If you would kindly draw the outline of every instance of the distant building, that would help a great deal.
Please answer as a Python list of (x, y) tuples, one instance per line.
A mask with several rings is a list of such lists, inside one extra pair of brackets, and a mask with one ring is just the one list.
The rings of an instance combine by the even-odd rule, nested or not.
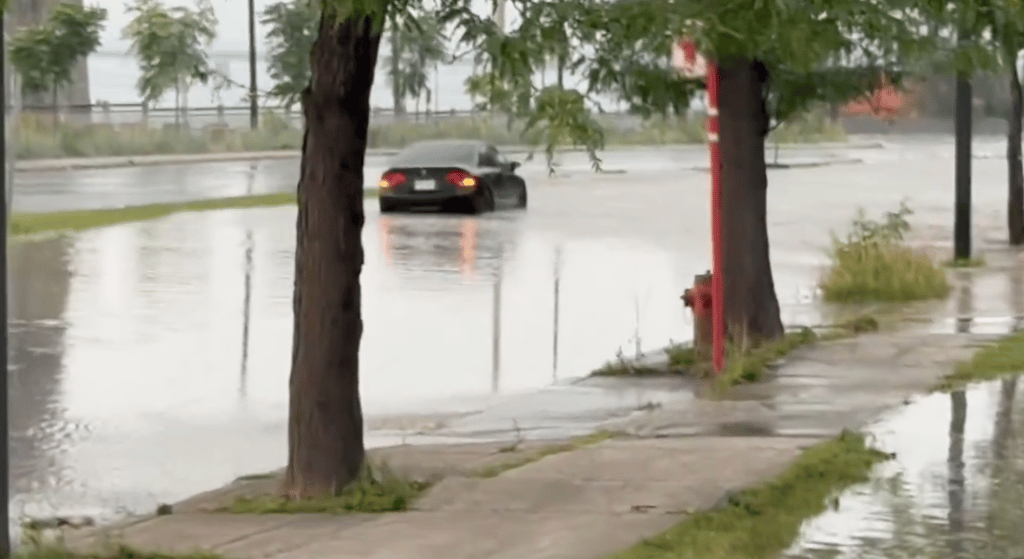
[[(9, 36), (22, 27), (38, 25), (45, 21), (54, 8), (62, 3), (71, 3), (83, 6), (83, 0), (9, 0), (7, 17), (5, 19), (5, 31)], [(59, 102), (64, 106), (89, 105), (91, 102), (87, 59), (82, 59), (74, 71), (72, 84), (59, 94)], [(40, 98), (31, 99), (27, 98), (23, 101), (26, 106), (49, 106), (53, 102), (47, 98)]]

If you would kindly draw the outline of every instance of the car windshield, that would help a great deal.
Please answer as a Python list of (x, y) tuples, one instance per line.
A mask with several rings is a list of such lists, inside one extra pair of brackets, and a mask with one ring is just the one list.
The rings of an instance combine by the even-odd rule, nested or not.
[(417, 166), (444, 166), (459, 165), (476, 166), (479, 150), (477, 144), (463, 143), (424, 143), (408, 146), (392, 158), (391, 166), (398, 167)]

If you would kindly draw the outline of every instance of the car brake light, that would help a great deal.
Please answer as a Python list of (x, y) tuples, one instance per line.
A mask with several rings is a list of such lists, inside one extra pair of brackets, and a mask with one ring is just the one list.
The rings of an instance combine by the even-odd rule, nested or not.
[(453, 170), (447, 174), (446, 178), (447, 182), (460, 187), (476, 187), (478, 182), (477, 178), (461, 170)]
[(388, 172), (390, 173), (385, 173), (381, 179), (379, 184), (381, 188), (390, 188), (406, 182), (406, 177), (403, 173), (397, 172)]

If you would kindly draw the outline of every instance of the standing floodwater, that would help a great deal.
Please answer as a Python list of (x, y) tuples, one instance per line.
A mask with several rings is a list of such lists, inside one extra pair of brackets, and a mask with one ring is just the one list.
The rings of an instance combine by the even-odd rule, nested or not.
[(1014, 377), (947, 394), (933, 394), (893, 413), (871, 429), (880, 447), (896, 453), (897, 459), (879, 467), (868, 484), (855, 488), (840, 496), (838, 507), (805, 525), (800, 541), (784, 558), (841, 558), (888, 559), (919, 557), (942, 559), (1005, 559), (1024, 555), (1024, 507), (1020, 506), (1024, 493), (1024, 414), (1021, 403), (1024, 382)]

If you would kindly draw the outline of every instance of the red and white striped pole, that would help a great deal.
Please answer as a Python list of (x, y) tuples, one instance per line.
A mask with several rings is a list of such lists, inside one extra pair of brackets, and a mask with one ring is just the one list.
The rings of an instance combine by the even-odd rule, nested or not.
[(707, 128), (710, 156), (712, 187), (711, 199), (713, 268), (712, 283), (712, 335), (713, 365), (716, 373), (721, 373), (724, 367), (725, 347), (724, 294), (723, 269), (724, 259), (722, 208), (721, 157), (719, 138), (719, 75), (718, 66), (715, 61), (707, 61), (707, 109), (708, 115)]
[(716, 373), (721, 373), (724, 367), (726, 332), (724, 314), (724, 296), (723, 267), (724, 258), (722, 209), (721, 160), (719, 138), (720, 125), (719, 120), (719, 83), (720, 77), (717, 63), (711, 59), (704, 65), (702, 60), (698, 60), (696, 44), (687, 37), (678, 41), (678, 50), (672, 55), (681, 58), (672, 60), (686, 75), (695, 78), (699, 76), (703, 77), (706, 83), (707, 99), (707, 130), (711, 163), (712, 193), (711, 199), (713, 268), (712, 281), (712, 361)]

